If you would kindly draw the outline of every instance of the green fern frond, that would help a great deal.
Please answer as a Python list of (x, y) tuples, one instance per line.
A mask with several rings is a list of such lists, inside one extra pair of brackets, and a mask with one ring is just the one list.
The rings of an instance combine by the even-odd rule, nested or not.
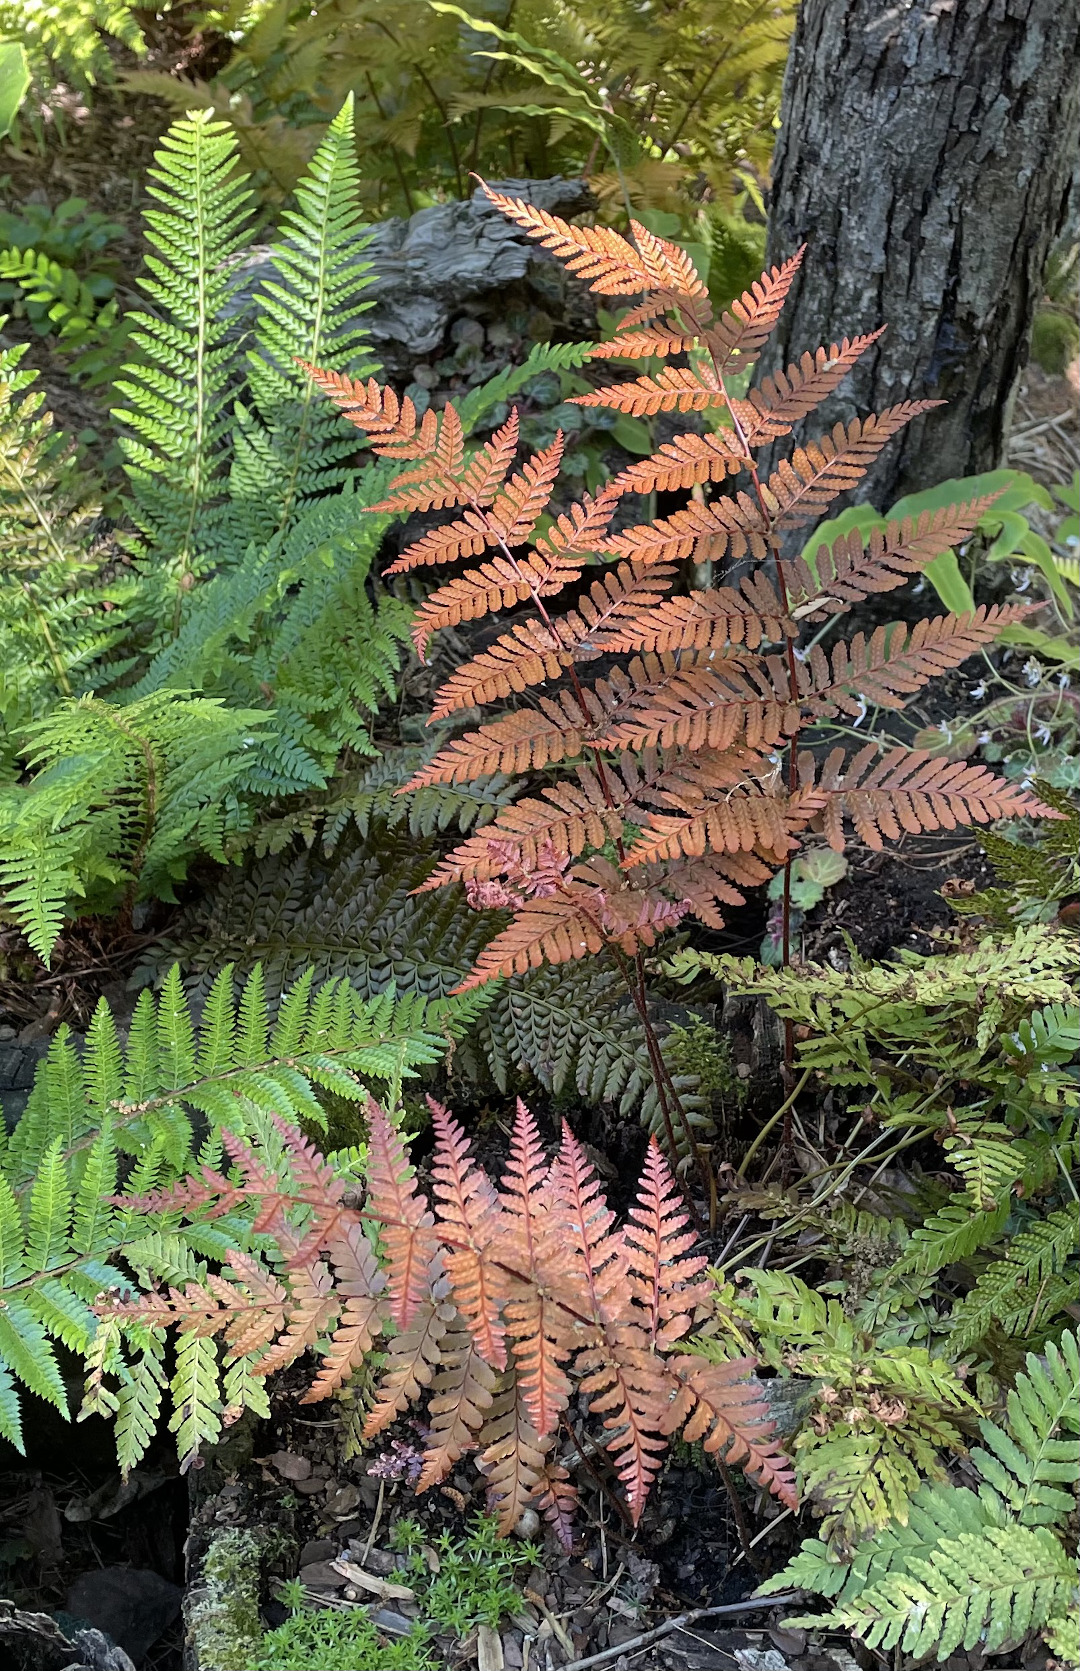
[(239, 348), (227, 314), (239, 281), (234, 262), (247, 237), (250, 193), (237, 168), (236, 140), (230, 128), (206, 111), (194, 111), (168, 129), (156, 154), (148, 192), (162, 207), (145, 211), (148, 275), (140, 281), (157, 311), (134, 313), (131, 339), (142, 357), (131, 361), (115, 386), (126, 402), (114, 412), (123, 426), (122, 444), (132, 488), (134, 518), (145, 539), (144, 557), (156, 572), (167, 574), (175, 634), (187, 589), (212, 564), (226, 483), (223, 444), (231, 422), (232, 395)]
[(91, 678), (96, 665), (113, 653), (124, 632), (132, 587), (128, 584), (104, 584), (99, 578), (104, 553), (95, 549), (94, 532), (99, 514), (98, 485), (85, 473), (74, 450), (54, 428), (34, 371), (18, 369), (26, 345), (0, 350), (0, 770), (11, 762), (14, 735), (60, 696), (71, 696)]
[(300, 842), (309, 847), (320, 841), (324, 852), (330, 855), (351, 825), (366, 840), (380, 824), (392, 831), (405, 824), (411, 836), (429, 839), (448, 830), (463, 835), (490, 822), (521, 793), (521, 784), (496, 774), (479, 784), (429, 786), (402, 797), (396, 792), (438, 751), (439, 743), (424, 745), (407, 744), (385, 750), (379, 757), (333, 779), (322, 796), (309, 798), (303, 807), (274, 819), (263, 819), (253, 834), (251, 846), (256, 857), (278, 854)]
[(1012, 1240), (1003, 1258), (994, 1262), (980, 1276), (971, 1290), (956, 1304), (948, 1319), (951, 1348), (959, 1353), (995, 1329), (1008, 1336), (1030, 1335), (1053, 1319), (1077, 1294), (1076, 1273), (1064, 1274), (1069, 1261), (1075, 1257), (1080, 1236), (1080, 1210), (1075, 1205), (1057, 1211), (1031, 1225)]
[(75, 899), (114, 904), (124, 889), (133, 897), (170, 897), (195, 854), (206, 853), (223, 860), (225, 839), (250, 816), (239, 793), (248, 776), (251, 748), (267, 716), (167, 690), (121, 707), (93, 697), (59, 703), (27, 729), (24, 753), (30, 780), (0, 788), (0, 885), (5, 901), (36, 952), (47, 961)]
[(969, 1196), (965, 1193), (952, 1196), (949, 1202), (912, 1229), (908, 1244), (895, 1266), (895, 1275), (913, 1272), (923, 1275), (932, 1275), (952, 1264), (963, 1262), (999, 1237), (1009, 1216), (1011, 1203), (1007, 1195), (991, 1208), (980, 1210), (975, 1209)]
[[(25, 1114), (0, 1147), (0, 1433), (21, 1445), (20, 1387), (68, 1411), (54, 1343), (87, 1357), (92, 1377), (85, 1410), (115, 1415), (119, 1460), (125, 1472), (139, 1460), (155, 1430), (164, 1382), (161, 1342), (147, 1338), (135, 1363), (125, 1366), (116, 1337), (100, 1334), (91, 1306), (102, 1290), (130, 1285), (131, 1270), (144, 1282), (182, 1283), (204, 1277), (208, 1258), (220, 1263), (255, 1239), (245, 1213), (183, 1228), (113, 1203), (120, 1153), (128, 1199), (176, 1180), (198, 1165), (225, 1166), (220, 1134), (224, 1125), (255, 1140), (268, 1166), (286, 1165), (274, 1117), (324, 1126), (320, 1090), (360, 1103), (376, 1085), (390, 1106), (399, 1105), (402, 1082), (443, 1059), (453, 1040), (474, 1023), (488, 995), (428, 1002), (415, 992), (399, 1000), (391, 990), (367, 1003), (343, 982), (316, 985), (310, 970), (270, 1011), (260, 970), (254, 970), (237, 998), (231, 968), (218, 975), (196, 1025), (176, 967), (167, 974), (158, 997), (142, 992), (123, 1047), (103, 999), (80, 1052), (61, 1028), (38, 1071)], [(182, 1420), (181, 1446), (210, 1436), (222, 1414), (211, 1353), (179, 1354), (175, 1384), (189, 1390), (197, 1407)], [(106, 1372), (119, 1378), (115, 1394), (101, 1380)], [(252, 1386), (247, 1402), (255, 1408), (263, 1395)]]
[[(979, 1423), (984, 1445), (972, 1450), (972, 1461), (988, 1484), (1022, 1525), (1059, 1525), (1075, 1510), (1075, 1487), (1080, 1470), (1077, 1435), (1080, 1430), (1080, 1355), (1075, 1334), (1065, 1333), (1059, 1345), (1047, 1341), (1043, 1361), (1031, 1353), (1008, 1395), (1005, 1427), (986, 1421)], [(1061, 1490), (1061, 1485), (1073, 1485), (1074, 1491)], [(1059, 1436), (1064, 1429), (1072, 1438)]]
[(256, 345), (247, 352), (247, 381), (251, 406), (239, 405), (230, 488), (233, 499), (244, 505), (253, 533), (263, 539), (286, 526), (299, 500), (341, 485), (346, 477), (345, 462), (358, 451), (358, 434), (321, 395), (297, 361), (357, 376), (371, 375), (378, 367), (365, 349), (366, 333), (360, 321), (369, 268), (358, 258), (365, 245), (357, 190), (359, 178), (354, 135), (354, 99), (350, 93), (295, 189), (296, 208), (284, 211), (270, 257), (275, 276), (263, 280), (254, 297)]
[(535, 377), (546, 371), (561, 372), (579, 368), (585, 364), (593, 345), (589, 343), (569, 343), (563, 344), (537, 343), (520, 366), (508, 366), (487, 382), (468, 392), (456, 405), (464, 433), (471, 434), (518, 393)]
[(850, 1629), (871, 1648), (895, 1649), (919, 1659), (933, 1653), (940, 1662), (959, 1648), (993, 1653), (1006, 1645), (1019, 1645), (1028, 1634), (1071, 1609), (1076, 1587), (1076, 1568), (1048, 1529), (988, 1526), (979, 1534), (964, 1533), (936, 1544), (931, 1559), (909, 1555), (903, 1572), (893, 1572), (821, 1618), (800, 1618), (791, 1623)]
[(53, 80), (63, 79), (80, 88), (113, 78), (113, 63), (104, 36), (112, 36), (134, 53), (144, 53), (147, 46), (133, 7), (124, 0), (65, 0), (62, 8), (43, 0), (4, 0), (0, 7), (0, 34), (21, 40), (37, 73)]

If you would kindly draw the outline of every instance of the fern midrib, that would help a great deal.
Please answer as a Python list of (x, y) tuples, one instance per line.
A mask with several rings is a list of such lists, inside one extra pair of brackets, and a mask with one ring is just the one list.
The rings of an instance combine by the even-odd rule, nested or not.
[[(319, 257), (315, 312), (306, 359), (311, 366), (319, 363), (326, 298), (326, 283), (329, 254), (326, 231), (332, 200), (333, 170), (324, 198), (319, 226)], [(300, 419), (276, 532), (280, 533), (288, 523), (295, 498), (301, 457), (308, 440), (308, 425), (313, 406), (315, 384), (309, 371), (305, 376)]]
[(177, 637), (181, 626), (184, 594), (188, 587), (192, 564), (195, 523), (202, 503), (206, 431), (208, 304), (207, 292), (210, 269), (207, 251), (207, 233), (208, 207), (205, 200), (205, 153), (207, 137), (203, 123), (198, 123), (195, 129), (194, 203), (197, 257), (197, 318), (194, 379), (195, 397), (194, 431), (187, 524), (181, 544), (173, 619), (173, 637)]

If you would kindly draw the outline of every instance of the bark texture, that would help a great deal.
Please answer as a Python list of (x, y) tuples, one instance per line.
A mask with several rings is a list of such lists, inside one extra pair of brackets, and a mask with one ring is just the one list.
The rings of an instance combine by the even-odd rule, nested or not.
[(769, 231), (769, 263), (809, 245), (764, 371), (787, 363), (807, 349), (888, 323), (888, 331), (821, 415), (830, 423), (909, 398), (936, 398), (950, 405), (917, 421), (890, 445), (856, 495), (885, 507), (903, 493), (995, 467), (1002, 459), (1016, 387), (1026, 356), (1048, 248), (1062, 222), (1080, 134), (1080, 0), (803, 0), (786, 74)]

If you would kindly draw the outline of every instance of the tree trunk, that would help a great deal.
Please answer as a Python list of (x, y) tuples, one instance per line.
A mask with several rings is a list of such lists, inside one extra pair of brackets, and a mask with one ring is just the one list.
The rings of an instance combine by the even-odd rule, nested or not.
[(769, 238), (770, 264), (809, 245), (763, 371), (786, 364), (802, 352), (887, 323), (888, 331), (819, 416), (830, 424), (910, 398), (936, 398), (950, 403), (910, 425), (887, 449), (854, 496), (885, 508), (903, 493), (996, 467), (1002, 460), (1018, 378), (1024, 365), (1048, 249), (1063, 219), (1080, 129), (1080, 0), (803, 0), (785, 79), (782, 126), (775, 158)]

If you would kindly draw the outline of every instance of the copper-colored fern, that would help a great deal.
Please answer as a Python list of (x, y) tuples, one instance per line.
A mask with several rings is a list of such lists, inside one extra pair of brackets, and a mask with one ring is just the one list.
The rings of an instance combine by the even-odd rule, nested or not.
[[(498, 1189), (473, 1160), (463, 1131), (443, 1107), (431, 1101), (435, 1138), (432, 1202), (417, 1187), (402, 1140), (381, 1107), (369, 1103), (370, 1151), (366, 1196), (360, 1204), (300, 1133), (279, 1121), (285, 1156), (281, 1170), (271, 1173), (248, 1143), (227, 1136), (225, 1143), (265, 1241), (262, 1254), (232, 1253), (224, 1269), (165, 1292), (101, 1299), (97, 1310), (117, 1322), (219, 1338), (226, 1366), (260, 1380), (318, 1345), (322, 1364), (305, 1400), (326, 1398), (362, 1365), (379, 1336), (387, 1359), (365, 1423), (369, 1439), (427, 1394), (427, 1444), (417, 1490), (438, 1485), (466, 1452), (475, 1452), (503, 1532), (511, 1531), (530, 1499), (564, 1534), (574, 1490), (554, 1451), (555, 1437), (575, 1387), (602, 1422), (600, 1431), (636, 1522), (671, 1438), (682, 1426), (794, 1507), (793, 1472), (775, 1436), (752, 1359), (711, 1366), (673, 1351), (708, 1305), (709, 1289), (673, 1176), (652, 1142), (628, 1223), (618, 1228), (590, 1162), (569, 1129), (550, 1163), (528, 1110), (519, 1102), (508, 1166)], [(213, 1218), (238, 1197), (236, 1185), (205, 1167), (199, 1176), (151, 1197), (123, 1198), (124, 1207), (199, 1221)]]
[[(502, 633), (451, 675), (435, 698), (432, 718), (491, 703), (510, 704), (501, 715), (449, 742), (407, 787), (466, 782), (497, 772), (515, 776), (572, 761), (572, 778), (516, 803), (446, 858), (425, 887), (465, 881), (477, 905), (501, 904), (514, 914), (463, 984), (589, 955), (609, 944), (631, 958), (688, 913), (716, 926), (740, 891), (790, 863), (801, 833), (816, 832), (842, 847), (846, 820), (867, 841), (1004, 816), (1052, 814), (1031, 793), (981, 771), (904, 753), (832, 755), (817, 776), (796, 758), (800, 730), (837, 713), (862, 721), (871, 706), (899, 708), (932, 677), (966, 660), (1024, 612), (1013, 607), (884, 628), (799, 652), (799, 633), (869, 595), (893, 589), (972, 531), (991, 501), (984, 497), (863, 535), (853, 531), (818, 549), (813, 560), (781, 557), (782, 536), (817, 519), (837, 495), (854, 487), (889, 439), (938, 403), (908, 400), (798, 445), (763, 480), (754, 451), (788, 434), (831, 393), (880, 332), (820, 348), (736, 398), (725, 380), (753, 363), (775, 325), (803, 253), (767, 273), (718, 319), (686, 253), (633, 222), (630, 240), (606, 228), (575, 227), (531, 205), (489, 190), (492, 203), (601, 295), (635, 299), (612, 340), (591, 350), (595, 360), (675, 361), (572, 398), (580, 405), (643, 416), (665, 411), (704, 414), (707, 431), (679, 434), (541, 530), (561, 461), (562, 437), (516, 468), (516, 416), (470, 456), (454, 408), (422, 418), (389, 390), (314, 371), (315, 380), (385, 455), (410, 462), (386, 494), (385, 509), (455, 508), (457, 516), (410, 544), (392, 571), (483, 558), (432, 591), (417, 613), (413, 637), (421, 656), (439, 629), (509, 611)], [(609, 528), (621, 498), (687, 490), (688, 502), (662, 518)], [(706, 590), (677, 591), (680, 562), (736, 561), (750, 570)], [(629, 1391), (608, 1389), (628, 1433)], [(634, 1453), (639, 1488), (650, 1471), (645, 1449)], [(586, 680), (584, 665), (604, 656), (604, 676)], [(571, 606), (552, 614), (552, 599), (571, 588)]]

